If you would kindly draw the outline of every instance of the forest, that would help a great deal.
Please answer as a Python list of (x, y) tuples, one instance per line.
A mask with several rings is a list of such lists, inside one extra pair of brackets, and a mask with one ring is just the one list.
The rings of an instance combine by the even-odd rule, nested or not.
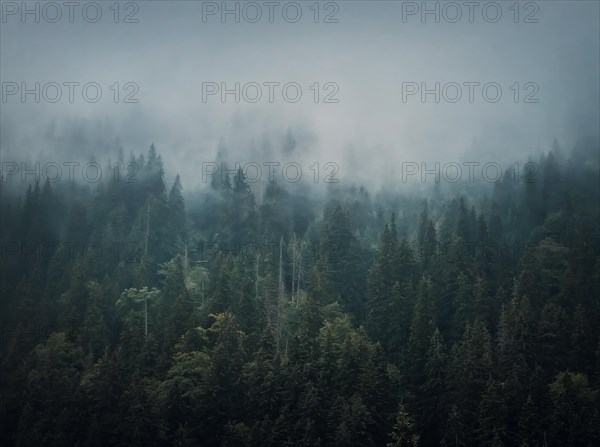
[(213, 178), (202, 187), (184, 192), (182, 177), (166, 184), (162, 157), (155, 145), (129, 156), (128, 163), (136, 166), (136, 181), (106, 175), (98, 182), (1, 179), (0, 356), (0, 444), (7, 446), (390, 446), (590, 447), (600, 445), (600, 183), (598, 142), (584, 140), (567, 149), (556, 143), (522, 162), (518, 174), (507, 171), (499, 181), (478, 184), (429, 181), (413, 189), (398, 178), (395, 187), (374, 189), (344, 181), (325, 185), (271, 181), (249, 184), (243, 171)]

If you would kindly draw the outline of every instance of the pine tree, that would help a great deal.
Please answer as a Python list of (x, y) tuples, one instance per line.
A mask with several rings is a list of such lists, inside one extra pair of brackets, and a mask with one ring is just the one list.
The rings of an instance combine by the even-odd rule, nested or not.
[(174, 251), (176, 244), (181, 244), (187, 241), (187, 219), (184, 200), (183, 198), (181, 181), (179, 175), (177, 175), (170, 191), (168, 201), (169, 230), (173, 247), (171, 247), (171, 253), (174, 253)]
[(433, 444), (439, 444), (442, 435), (442, 431), (445, 415), (444, 409), (447, 404), (447, 364), (448, 360), (446, 350), (443, 339), (437, 327), (431, 339), (427, 357), (427, 361), (425, 365), (425, 381), (421, 387), (419, 399), (417, 403), (419, 410), (419, 427), (422, 427), (422, 433), (421, 438), (424, 443)]
[(414, 425), (411, 418), (402, 404), (400, 404), (398, 409), (393, 431), (390, 435), (392, 441), (387, 444), (387, 447), (416, 447), (418, 444), (418, 437), (414, 432)]
[(409, 343), (409, 351), (411, 362), (411, 382), (416, 389), (424, 383), (425, 377), (425, 366), (431, 339), (436, 330), (434, 301), (431, 281), (428, 277), (423, 276), (420, 282), (412, 319)]
[(507, 430), (506, 421), (506, 413), (507, 411), (500, 386), (495, 379), (490, 377), (488, 381), (479, 406), (479, 413), (477, 434), (478, 442), (482, 445), (491, 445), (498, 444), (503, 445), (501, 440), (506, 439)]
[[(478, 409), (481, 398), (486, 390), (492, 371), (493, 365), (491, 339), (486, 327), (483, 323), (477, 321), (467, 327), (465, 333), (453, 352), (453, 358), (449, 373), (449, 379), (454, 401), (458, 408), (461, 420), (460, 422), (467, 432), (473, 434), (477, 428), (477, 423), (479, 414)], [(467, 445), (475, 445), (473, 438), (462, 441)]]
[(16, 433), (16, 442), (20, 445), (30, 445), (41, 442), (45, 445), (53, 443), (55, 439), (61, 439), (65, 442), (74, 444), (78, 436), (77, 429), (81, 426), (78, 422), (76, 408), (78, 386), (84, 366), (82, 351), (72, 343), (68, 341), (64, 333), (55, 333), (50, 336), (45, 344), (37, 346), (29, 360), (28, 370), (29, 372), (23, 395), (23, 410)]
[(518, 428), (518, 445), (525, 447), (540, 447), (544, 445), (543, 441), (542, 424), (542, 417), (537, 406), (535, 404), (530, 394), (526, 400), (520, 413)]

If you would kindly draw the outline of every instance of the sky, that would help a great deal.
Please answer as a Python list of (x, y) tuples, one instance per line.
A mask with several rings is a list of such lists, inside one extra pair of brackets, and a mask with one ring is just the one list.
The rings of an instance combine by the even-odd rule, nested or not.
[(305, 175), (313, 175), (316, 162), (324, 175), (327, 162), (336, 164), (336, 176), (349, 182), (377, 184), (400, 176), (402, 163), (499, 162), (503, 167), (550, 148), (555, 137), (566, 151), (583, 137), (599, 138), (600, 1), (405, 2), (401, 1), (277, 2), (75, 2), (58, 2), (3, 2), (0, 29), (0, 78), (2, 83), (0, 141), (1, 161), (86, 161), (93, 155), (98, 159), (113, 158), (118, 144), (127, 152), (145, 152), (153, 141), (165, 160), (167, 175), (181, 174), (186, 190), (203, 186), (202, 171), (224, 146), (228, 163), (299, 163)]

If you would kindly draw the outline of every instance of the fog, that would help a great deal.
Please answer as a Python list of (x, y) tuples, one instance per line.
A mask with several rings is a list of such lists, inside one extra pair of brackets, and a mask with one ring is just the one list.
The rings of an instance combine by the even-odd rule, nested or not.
[(0, 1), (0, 446), (411, 446), (600, 446), (600, 92), (600, 1), (260, 1), (256, 2), (126, 1), (70, 2)]
[[(463, 15), (453, 24), (456, 11), (435, 2), (320, 2), (317, 24), (313, 2), (298, 2), (303, 16), (294, 24), (295, 9), (274, 9), (270, 24), (268, 4), (257, 2), (263, 16), (254, 24), (255, 11), (240, 7), (239, 24), (233, 14), (221, 18), (221, 2), (141, 2), (121, 5), (117, 24), (109, 3), (101, 3), (102, 16), (95, 24), (88, 21), (96, 12), (75, 10), (70, 22), (68, 7), (58, 1), (62, 16), (55, 24), (56, 11), (39, 6), (39, 24), (34, 14), (22, 16), (21, 2), (4, 2), (2, 11), (0, 76), (3, 84), (0, 145), (2, 161), (78, 161), (114, 158), (120, 145), (126, 154), (144, 152), (153, 141), (164, 159), (168, 179), (179, 173), (187, 191), (202, 185), (202, 163), (215, 161), (219, 146), (227, 148), (227, 163), (297, 162), (306, 174), (313, 163), (335, 162), (344, 181), (379, 186), (398, 177), (402, 162), (495, 161), (505, 166), (550, 148), (555, 138), (568, 150), (580, 139), (599, 135), (599, 2), (521, 2), (517, 12), (512, 2), (498, 2), (502, 16), (493, 24), (496, 10), (483, 2), (471, 12), (463, 2), (457, 2)], [(231, 93), (222, 101), (219, 93), (203, 96), (203, 82), (233, 90), (236, 81), (242, 85), (239, 104)], [(292, 81), (302, 86), (302, 97), (296, 102), (287, 101), (280, 87)], [(84, 99), (80, 86), (92, 82), (101, 86), (102, 96), (96, 103)], [(438, 102), (435, 94), (407, 94), (407, 84), (432, 89), (440, 82)], [(503, 95), (494, 103), (494, 88), (482, 94), (483, 84), (498, 83)], [(32, 90), (36, 82), (41, 83), (39, 103), (33, 93), (21, 98), (23, 86)], [(256, 92), (248, 83), (258, 83), (263, 95), (255, 104), (245, 100)], [(48, 82), (62, 85), (62, 98), (50, 103), (55, 94)], [(279, 82), (271, 103), (265, 82)], [(421, 16), (421, 8), (439, 9), (439, 24), (433, 14)], [(70, 102), (66, 82), (79, 83)], [(450, 82), (462, 86), (462, 97), (455, 102), (456, 90)], [(466, 83), (477, 83), (472, 98)]]

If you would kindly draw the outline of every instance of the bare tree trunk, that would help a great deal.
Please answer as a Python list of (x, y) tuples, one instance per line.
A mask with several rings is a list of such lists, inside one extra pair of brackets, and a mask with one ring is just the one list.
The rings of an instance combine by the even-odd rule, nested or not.
[(188, 255), (187, 240), (184, 244), (183, 268), (184, 276), (184, 283), (186, 290), (191, 290), (192, 288), (193, 282), (191, 278), (190, 279), (189, 268), (189, 260)]
[(283, 276), (283, 237), (280, 238), (279, 263), (278, 293), (277, 308), (277, 319), (276, 323), (277, 327), (277, 338), (276, 343), (278, 352), (280, 348), (280, 343), (282, 334), (283, 318), (283, 309), (285, 293), (284, 287)]
[(269, 298), (267, 290), (269, 288), (265, 288), (265, 293), (264, 304), (267, 320), (267, 324), (271, 326), (272, 324), (272, 307), (270, 302), (269, 304)]
[(147, 209), (147, 217), (146, 226), (145, 241), (144, 256), (142, 259), (142, 263), (146, 256), (148, 251), (149, 228), (150, 226), (150, 200), (148, 200)]
[(299, 301), (299, 297), (300, 283), (304, 278), (304, 273), (302, 264), (303, 258), (302, 253), (302, 249), (301, 244), (298, 248), (297, 253), (297, 261), (298, 269), (296, 287), (296, 294), (298, 298), (297, 305), (298, 308)]
[(294, 232), (293, 236), (292, 251), (292, 304), (294, 301), (295, 294), (294, 291), (295, 280), (296, 264), (296, 236)]
[(256, 262), (255, 281), (255, 298), (258, 302), (259, 290), (259, 254), (257, 251), (256, 258)]
[(188, 255), (187, 246), (187, 242), (185, 242), (184, 245), (184, 263), (183, 265), (184, 271), (187, 277), (188, 269)]

